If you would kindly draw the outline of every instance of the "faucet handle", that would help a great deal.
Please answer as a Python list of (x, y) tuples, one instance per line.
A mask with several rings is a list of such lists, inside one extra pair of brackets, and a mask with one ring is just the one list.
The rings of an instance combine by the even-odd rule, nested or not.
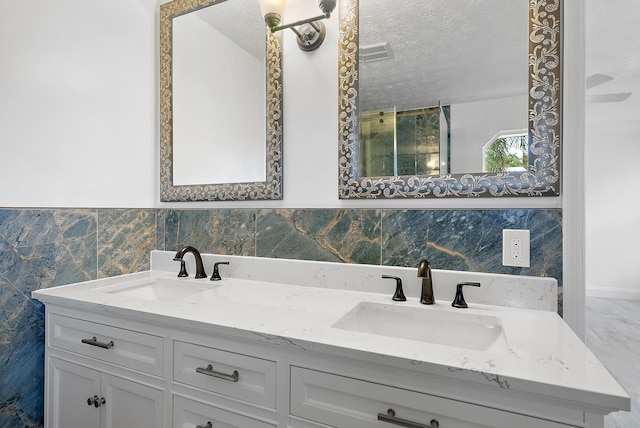
[(218, 265), (222, 264), (227, 265), (229, 265), (229, 262), (218, 262), (214, 263), (214, 268), (213, 273), (210, 279), (212, 281), (217, 281), (222, 279), (220, 275)]
[(186, 265), (184, 260), (180, 259), (176, 260), (176, 259), (173, 260), (180, 261), (180, 270), (178, 274), (178, 277), (188, 277), (189, 275), (186, 269)]
[(464, 298), (463, 291), (463, 286), (471, 286), (480, 287), (482, 284), (475, 282), (464, 282), (462, 283), (458, 283), (456, 287), (456, 293), (453, 303), (452, 301), (452, 306), (458, 308), (469, 308)]
[(402, 283), (402, 279), (398, 277), (394, 276), (386, 275), (382, 275), (383, 280), (384, 279), (395, 279), (396, 281), (396, 289), (394, 295), (393, 294), (392, 300), (397, 301), (405, 301), (407, 300), (403, 292)]

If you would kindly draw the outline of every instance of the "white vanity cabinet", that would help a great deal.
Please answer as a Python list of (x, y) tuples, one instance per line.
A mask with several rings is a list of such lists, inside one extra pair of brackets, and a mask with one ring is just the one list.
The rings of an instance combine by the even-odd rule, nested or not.
[(101, 427), (102, 410), (89, 403), (94, 395), (99, 401), (103, 397), (101, 389), (100, 372), (87, 368), (87, 367), (50, 357), (47, 362), (46, 370), (48, 375), (46, 395), (47, 399), (46, 416), (46, 427), (51, 428), (80, 427), (97, 428)]
[(174, 380), (190, 387), (198, 388), (269, 409), (276, 410), (276, 362), (243, 354), (180, 341), (174, 341)]
[(47, 317), (46, 337), (47, 345), (45, 412), (47, 428), (112, 428), (133, 427), (152, 428), (163, 427), (163, 390), (161, 380), (141, 373), (146, 372), (157, 377), (163, 374), (163, 338), (156, 336), (94, 322), (90, 318), (84, 319), (48, 312)]
[(85, 366), (50, 357), (47, 368), (49, 375), (48, 393), (49, 401), (47, 428), (108, 428), (131, 427), (153, 428), (162, 427), (162, 390), (143, 385), (130, 380), (91, 369)]
[(363, 428), (377, 427), (384, 428), (402, 427), (417, 428), (435, 427), (450, 428), (567, 428), (571, 426), (524, 415), (422, 393), (402, 388), (299, 367), (291, 367), (291, 414), (300, 418), (334, 427)]
[(272, 428), (278, 427), (278, 363), (273, 359), (259, 357), (260, 348), (213, 335), (194, 334), (177, 327), (173, 329), (138, 320), (47, 305), (46, 336), (45, 426), (49, 428)]
[(478, 385), (435, 377), (423, 373), (297, 349), (277, 344), (255, 342), (226, 335), (186, 329), (178, 324), (155, 325), (145, 321), (47, 306), (47, 428), (54, 428), (170, 428), (307, 428), (328, 427), (345, 428), (396, 427), (423, 428), (427, 427), (460, 428), (557, 428), (584, 427), (585, 412), (541, 402), (530, 403), (525, 400), (504, 402), (510, 391), (492, 390), (493, 398), (483, 397)]
[(175, 427), (186, 428), (275, 428), (277, 424), (277, 396), (278, 392), (277, 363), (272, 359), (261, 358), (260, 348), (238, 343), (227, 338), (205, 335), (186, 335), (186, 340), (173, 340), (173, 418)]
[[(131, 295), (133, 287), (162, 288), (175, 281), (179, 291), (192, 283), (175, 278), (175, 273), (152, 271), (33, 292), (46, 307), (45, 424), (47, 428), (407, 428), (603, 428), (603, 414), (629, 409), (629, 397), (555, 313), (476, 304), (465, 312), (455, 312), (448, 303), (425, 308), (414, 298), (401, 303), (390, 302), (390, 295), (228, 278), (213, 285), (206, 281), (197, 284), (207, 290), (166, 301)], [(401, 315), (421, 310), (471, 318), (498, 320), (509, 348), (494, 346), (481, 350), (345, 329), (337, 324), (364, 303)], [(319, 266), (314, 277), (339, 278), (340, 271), (326, 273), (327, 265)], [(260, 259), (247, 272), (262, 271)], [(309, 266), (305, 264), (299, 278), (308, 277)], [(414, 327), (424, 321), (416, 317)], [(486, 326), (495, 329), (497, 321)]]

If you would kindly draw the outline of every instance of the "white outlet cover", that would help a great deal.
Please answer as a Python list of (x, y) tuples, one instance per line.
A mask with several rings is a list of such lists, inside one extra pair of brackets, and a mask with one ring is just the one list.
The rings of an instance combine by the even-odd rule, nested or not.
[[(503, 266), (530, 267), (530, 230), (504, 229), (503, 232)], [(513, 257), (512, 246), (512, 239), (520, 239), (521, 246), (520, 251), (520, 257)]]

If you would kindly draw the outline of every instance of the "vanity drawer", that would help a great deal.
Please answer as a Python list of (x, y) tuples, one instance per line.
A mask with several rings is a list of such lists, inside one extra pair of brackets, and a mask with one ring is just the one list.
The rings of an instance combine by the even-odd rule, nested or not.
[(276, 409), (276, 382), (277, 368), (276, 363), (272, 361), (199, 345), (177, 341), (174, 344), (174, 380), (185, 384), (261, 406), (271, 409)]
[[(404, 389), (337, 375), (291, 366), (291, 415), (339, 428), (368, 428), (372, 427), (391, 428), (400, 426), (417, 428), (435, 426), (450, 428), (569, 428), (569, 426), (531, 417)], [(388, 420), (379, 420), (378, 415)]]
[(49, 325), (47, 330), (49, 346), (73, 352), (131, 369), (158, 376), (163, 376), (163, 338), (148, 334), (54, 314), (50, 314), (48, 319)]
[[(173, 426), (177, 428), (191, 428), (195, 427), (204, 428), (274, 428), (276, 426), (231, 412), (227, 411), (179, 396), (174, 396), (174, 409), (173, 414), (174, 422)], [(210, 422), (210, 427), (207, 426)]]

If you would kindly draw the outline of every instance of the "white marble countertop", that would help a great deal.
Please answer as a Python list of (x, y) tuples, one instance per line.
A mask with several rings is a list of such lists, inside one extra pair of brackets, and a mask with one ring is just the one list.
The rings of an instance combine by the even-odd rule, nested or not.
[[(228, 278), (218, 281), (188, 279), (177, 279), (175, 272), (149, 271), (133, 274), (35, 291), (33, 297), (47, 304), (54, 304), (135, 318), (151, 322), (160, 322), (299, 349), (346, 357), (529, 393), (612, 411), (629, 409), (629, 397), (596, 358), (555, 312), (521, 309), (469, 303), (469, 308), (463, 310), (452, 308), (449, 301), (440, 301), (430, 306), (421, 305), (416, 297), (409, 297), (407, 302), (393, 302), (388, 294), (383, 294), (262, 282), (248, 279)], [(481, 351), (350, 331), (332, 327), (339, 319), (362, 302), (368, 302), (418, 308), (423, 311), (461, 311), (467, 314), (496, 316), (501, 319), (508, 346), (508, 352)], [(151, 277), (173, 279), (195, 284), (206, 291), (167, 302), (152, 301), (105, 292), (119, 284), (146, 281)]]

